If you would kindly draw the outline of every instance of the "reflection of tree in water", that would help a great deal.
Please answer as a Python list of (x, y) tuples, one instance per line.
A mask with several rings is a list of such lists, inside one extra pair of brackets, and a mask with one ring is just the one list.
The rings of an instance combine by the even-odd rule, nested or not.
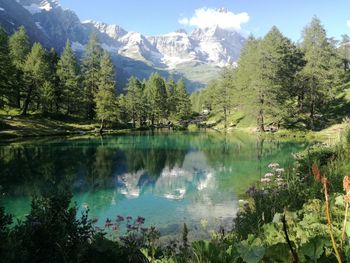
[[(175, 149), (173, 144), (173, 149), (168, 150), (158, 142), (150, 147), (140, 148), (138, 144), (129, 144), (120, 148), (113, 144), (110, 146), (108, 140), (101, 141), (89, 140), (79, 140), (60, 143), (38, 144), (12, 144), (0, 147), (0, 183), (5, 189), (5, 191), (15, 194), (28, 194), (39, 193), (45, 189), (47, 189), (47, 185), (63, 183), (74, 186), (77, 190), (81, 191), (98, 188), (114, 187), (113, 183), (114, 175), (122, 174), (128, 172), (133, 173), (144, 169), (154, 182), (165, 167), (173, 167), (176, 165), (181, 165), (185, 157), (187, 151), (183, 149)], [(171, 144), (175, 142), (167, 142)]]
[(267, 165), (273, 162), (277, 162), (286, 167), (292, 164), (293, 159), (291, 154), (304, 149), (306, 144), (291, 142), (281, 142), (274, 140), (267, 140), (263, 138), (255, 137), (242, 137), (242, 138), (234, 136), (216, 136), (214, 145), (218, 147), (207, 147), (199, 148), (203, 151), (207, 158), (208, 164), (216, 170), (216, 175), (221, 178), (220, 182), (223, 188), (229, 188), (237, 193), (242, 192), (254, 181), (267, 171)]
[(216, 169), (216, 175), (224, 177), (220, 181), (226, 187), (234, 186), (235, 180), (252, 181), (257, 175), (257, 166), (261, 168), (260, 174), (269, 162), (279, 162), (283, 163), (290, 158), (290, 154), (304, 147), (291, 143), (281, 143), (270, 141), (260, 141), (255, 138), (243, 136), (225, 136), (207, 133), (191, 134), (167, 134), (107, 137), (102, 139), (80, 139), (71, 141), (59, 140), (45, 143), (12, 144), (0, 146), (0, 183), (6, 191), (15, 194), (25, 194), (40, 193), (43, 189), (47, 189), (48, 184), (63, 184), (73, 186), (76, 191), (85, 191), (104, 188), (114, 188), (116, 183), (116, 176), (121, 177), (127, 173), (138, 178), (138, 187), (147, 187), (155, 184), (163, 171), (169, 171), (182, 167), (187, 154), (196, 151), (204, 153), (207, 165)]

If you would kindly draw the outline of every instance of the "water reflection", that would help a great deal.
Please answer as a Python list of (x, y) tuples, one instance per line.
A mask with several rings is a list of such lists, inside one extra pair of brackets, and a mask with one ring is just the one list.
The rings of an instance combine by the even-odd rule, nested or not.
[(74, 193), (74, 199), (80, 208), (89, 207), (91, 216), (102, 219), (115, 217), (119, 214), (146, 217), (146, 222), (158, 225), (164, 229), (186, 222), (195, 225), (205, 218), (211, 226), (221, 222), (231, 222), (237, 210), (237, 196), (244, 192), (249, 185), (266, 172), (269, 162), (279, 162), (286, 167), (292, 162), (291, 153), (296, 152), (306, 147), (306, 143), (268, 141), (240, 134), (229, 136), (206, 133), (190, 134), (172, 133), (149, 134), (145, 133), (131, 136), (115, 136), (103, 138), (80, 138), (72, 140), (60, 139), (46, 141), (22, 142), (0, 145), (0, 183), (7, 196), (2, 200), (7, 210), (18, 217), (22, 217), (28, 212), (31, 195), (53, 190), (52, 187), (70, 187)]

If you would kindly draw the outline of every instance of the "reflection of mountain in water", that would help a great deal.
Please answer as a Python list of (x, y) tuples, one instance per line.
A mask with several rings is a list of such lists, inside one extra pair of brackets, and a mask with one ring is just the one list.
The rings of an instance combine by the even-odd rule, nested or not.
[(289, 142), (263, 141), (254, 137), (238, 136), (225, 137), (221, 135), (206, 133), (191, 134), (173, 133), (168, 134), (158, 133), (148, 133), (144, 134), (101, 138), (68, 140), (62, 139), (40, 142), (17, 143), (0, 145), (0, 184), (7, 194), (4, 200), (6, 209), (17, 216), (23, 216), (29, 210), (30, 196), (35, 193), (50, 192), (53, 187), (71, 188), (75, 195), (74, 199), (80, 207), (89, 207), (91, 216), (101, 218), (115, 218), (117, 214), (137, 216), (144, 216), (148, 221), (163, 227), (184, 222), (194, 224), (205, 218), (211, 225), (219, 225), (222, 220), (231, 222), (236, 212), (236, 196), (242, 192), (264, 172), (270, 162), (278, 162), (286, 165), (291, 162), (290, 154), (304, 148), (306, 145)]
[(147, 170), (143, 169), (133, 173), (124, 173), (118, 176), (118, 188), (119, 192), (127, 197), (137, 197), (142, 193), (150, 193), (170, 199), (178, 200), (183, 198), (191, 192), (197, 191), (202, 191), (209, 187), (214, 188), (215, 182), (213, 176), (213, 169), (208, 166), (205, 155), (201, 152), (196, 151), (192, 151), (185, 155), (182, 165), (176, 165), (172, 167), (166, 166), (161, 170), (155, 179)]

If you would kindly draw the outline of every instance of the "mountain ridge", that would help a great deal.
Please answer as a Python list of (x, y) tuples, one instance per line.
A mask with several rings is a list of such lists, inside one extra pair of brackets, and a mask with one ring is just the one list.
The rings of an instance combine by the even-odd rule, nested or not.
[[(71, 41), (75, 52), (79, 54), (84, 50), (84, 46), (88, 41), (91, 32), (96, 32), (102, 47), (110, 52), (117, 67), (122, 67), (120, 75), (125, 83), (127, 76), (135, 75), (140, 78), (145, 77), (154, 71), (171, 74), (178, 78), (182, 77), (188, 80), (190, 92), (206, 84), (211, 75), (216, 76), (223, 66), (234, 64), (238, 59), (240, 51), (246, 39), (237, 32), (222, 29), (217, 26), (203, 29), (197, 28), (189, 33), (182, 29), (166, 34), (155, 36), (146, 36), (138, 32), (129, 32), (118, 25), (111, 25), (93, 20), (81, 21), (74, 11), (63, 8), (57, 0), (0, 0), (0, 24), (10, 33), (17, 29), (19, 25), (25, 25), (32, 40), (41, 42), (47, 47), (54, 47), (58, 52), (62, 51), (67, 40)], [(23, 13), (22, 18), (14, 23), (17, 12)], [(200, 77), (200, 72), (189, 74), (197, 69), (208, 76)], [(130, 67), (133, 62), (135, 67)], [(145, 64), (140, 68), (136, 67)]]

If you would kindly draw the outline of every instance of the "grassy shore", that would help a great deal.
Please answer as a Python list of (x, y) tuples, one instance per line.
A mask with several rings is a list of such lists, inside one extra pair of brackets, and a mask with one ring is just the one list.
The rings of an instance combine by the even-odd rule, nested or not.
[(94, 122), (85, 121), (78, 118), (67, 118), (63, 116), (59, 115), (50, 115), (32, 114), (25, 116), (21, 116), (17, 111), (12, 111), (10, 112), (0, 112), (0, 139), (5, 139), (27, 137), (50, 136), (66, 135), (75, 134), (83, 134), (94, 131), (98, 126), (98, 124)]
[[(76, 135), (93, 134), (97, 132), (99, 128), (99, 123), (92, 121), (87, 121), (79, 118), (75, 118), (58, 115), (49, 115), (35, 114), (35, 113), (25, 116), (21, 116), (18, 112), (14, 111), (8, 112), (0, 111), (0, 139), (9, 139), (29, 137), (58, 136)], [(349, 123), (342, 123), (340, 124), (335, 124), (327, 128), (320, 131), (310, 131), (290, 130), (282, 129), (273, 133), (260, 133), (260, 136), (290, 139), (288, 138), (299, 139), (316, 140), (325, 141), (330, 144), (333, 144), (339, 141), (341, 135), (345, 130)], [(250, 125), (244, 127), (244, 126), (229, 128), (228, 132), (241, 132), (253, 134), (257, 134), (255, 126)], [(129, 129), (121, 129), (119, 126), (112, 129), (106, 130), (105, 133), (124, 133), (132, 130)], [(225, 130), (219, 126), (212, 129), (222, 132)]]

